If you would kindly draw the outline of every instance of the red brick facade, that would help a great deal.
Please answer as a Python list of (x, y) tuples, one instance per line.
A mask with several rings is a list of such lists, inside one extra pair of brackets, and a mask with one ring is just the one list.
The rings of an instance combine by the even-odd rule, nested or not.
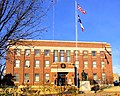
[[(58, 41), (38, 40), (24, 40), (26, 41), (21, 41), (14, 46), (10, 47), (10, 52), (7, 53), (6, 69), (6, 73), (11, 73), (14, 75), (16, 74), (18, 77), (15, 83), (19, 83), (21, 85), (25, 83), (26, 82), (25, 80), (29, 79), (29, 84), (33, 85), (48, 84), (54, 84), (55, 79), (58, 77), (58, 73), (65, 73), (66, 75), (68, 85), (69, 84), (74, 84), (74, 77), (75, 73), (73, 64), (77, 64), (78, 71), (80, 80), (81, 80), (81, 74), (83, 70), (87, 73), (87, 76), (88, 80), (92, 81), (93, 79), (100, 80), (102, 84), (103, 83), (107, 83), (109, 84), (113, 82), (112, 60), (112, 55), (111, 57), (105, 49), (106, 48), (111, 54), (111, 48), (110, 44), (103, 42), (78, 42), (77, 45), (78, 46), (76, 49), (76, 42), (72, 41)], [(20, 54), (15, 54), (15, 49), (20, 50)], [(37, 57), (35, 54), (35, 50), (38, 55)], [(78, 61), (77, 62), (77, 63), (74, 62)], [(55, 52), (56, 49), (56, 54)], [(25, 55), (27, 54), (28, 56)], [(35, 64), (36, 61), (36, 66)]]

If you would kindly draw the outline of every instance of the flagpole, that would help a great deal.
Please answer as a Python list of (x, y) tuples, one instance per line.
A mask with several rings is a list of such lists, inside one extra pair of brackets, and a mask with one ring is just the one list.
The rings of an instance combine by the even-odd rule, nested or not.
[[(75, 0), (75, 27), (76, 39), (76, 62), (77, 64), (78, 57), (78, 52), (77, 54), (78, 50), (78, 32), (77, 28), (78, 30), (77, 21), (77, 14), (78, 16), (77, 9), (77, 0)], [(76, 75), (76, 84), (78, 87), (78, 70), (77, 65), (76, 63), (75, 66), (77, 70), (75, 71), (77, 71), (75, 75)]]
[(52, 25), (53, 37), (53, 41), (54, 39), (54, 15), (55, 7), (54, 9), (55, 1), (56, 0), (53, 0), (53, 14), (52, 18), (53, 22), (52, 20), (53, 25), (52, 23), (53, 27)]

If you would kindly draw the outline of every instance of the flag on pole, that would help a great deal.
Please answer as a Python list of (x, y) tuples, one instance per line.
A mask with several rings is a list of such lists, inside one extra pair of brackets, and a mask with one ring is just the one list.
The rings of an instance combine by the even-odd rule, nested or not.
[(80, 24), (82, 31), (83, 33), (84, 30), (84, 26), (83, 28), (82, 22), (79, 15), (78, 16), (78, 21)]
[(104, 53), (105, 54), (105, 58), (107, 62), (108, 65), (109, 63), (109, 62), (106, 54)]
[(105, 48), (106, 52), (111, 56), (112, 55), (106, 48), (105, 46)]
[(78, 5), (78, 10), (84, 14), (86, 14), (86, 11), (81, 8), (79, 4)]

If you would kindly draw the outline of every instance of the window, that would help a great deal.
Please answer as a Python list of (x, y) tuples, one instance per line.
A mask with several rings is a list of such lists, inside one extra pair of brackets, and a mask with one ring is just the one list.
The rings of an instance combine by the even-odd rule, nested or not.
[(83, 56), (88, 56), (88, 51), (83, 51)]
[(48, 83), (50, 78), (49, 74), (45, 74), (45, 82)]
[(64, 50), (60, 50), (60, 62), (64, 62)]
[(35, 60), (35, 67), (38, 68), (40, 67), (40, 61), (39, 60)]
[(96, 80), (97, 80), (97, 74), (95, 73), (93, 73), (93, 79)]
[(78, 69), (79, 67), (79, 61), (75, 61), (75, 64)]
[(35, 49), (34, 53), (35, 51), (35, 56), (40, 56), (40, 50), (39, 49)]
[(20, 56), (20, 49), (15, 49), (15, 55)]
[(66, 50), (66, 62), (70, 62), (71, 58), (70, 57), (70, 50)]
[(88, 68), (88, 61), (84, 61), (84, 68)]
[(18, 68), (20, 67), (20, 60), (15, 60), (15, 67)]
[(15, 77), (14, 78), (15, 82), (19, 82), (19, 74), (14, 74)]
[(104, 51), (100, 51), (100, 56), (102, 57), (106, 56), (105, 55)]
[(106, 79), (106, 74), (104, 73), (102, 73), (102, 80), (105, 81)]
[(30, 51), (31, 50), (27, 49), (25, 51), (25, 56), (30, 56)]
[(49, 61), (47, 59), (45, 62), (45, 67), (49, 67), (50, 65), (49, 66)]
[(25, 62), (25, 67), (29, 67), (28, 68), (30, 67), (30, 62), (31, 61), (27, 60)]
[(96, 56), (96, 51), (92, 51), (92, 56)]
[(104, 68), (105, 66), (105, 62), (103, 60), (101, 63), (101, 67)]
[(29, 76), (29, 75), (30, 74), (26, 73), (24, 75), (24, 82), (29, 82), (29, 78), (30, 80)]
[(39, 74), (36, 73), (35, 76), (35, 82), (39, 82)]
[(44, 52), (45, 56), (49, 56), (50, 54), (50, 50), (44, 50)]
[(97, 67), (96, 62), (97, 61), (93, 61), (92, 64), (93, 64), (93, 68), (96, 68)]
[(58, 50), (54, 50), (54, 62), (58, 62)]
[(75, 52), (75, 56), (79, 54), (79, 51), (77, 50), (73, 51)]

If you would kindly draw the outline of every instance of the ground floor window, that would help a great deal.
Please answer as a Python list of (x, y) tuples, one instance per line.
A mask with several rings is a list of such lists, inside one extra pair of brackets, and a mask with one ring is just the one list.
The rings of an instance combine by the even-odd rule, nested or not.
[(19, 74), (14, 74), (15, 77), (14, 78), (15, 82), (19, 82)]
[(39, 82), (39, 74), (36, 73), (35, 76), (35, 82)]
[(24, 82), (29, 82), (30, 78), (29, 79), (29, 75), (30, 74), (26, 73), (24, 75)]
[(49, 74), (45, 74), (45, 82), (48, 83), (50, 78)]

